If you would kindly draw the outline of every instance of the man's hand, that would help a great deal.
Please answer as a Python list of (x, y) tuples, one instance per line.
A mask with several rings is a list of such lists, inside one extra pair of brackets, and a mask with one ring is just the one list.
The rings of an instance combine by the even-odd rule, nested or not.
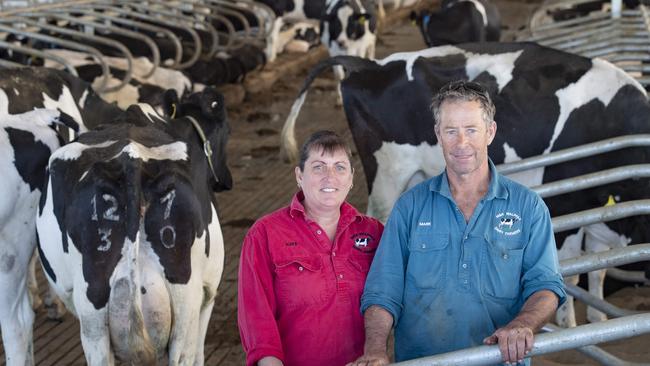
[(346, 366), (381, 366), (388, 365), (390, 362), (388, 356), (385, 352), (377, 352), (375, 353), (366, 353), (356, 360), (356, 361), (346, 364)]
[(524, 357), (532, 350), (534, 337), (532, 329), (524, 326), (509, 325), (502, 328), (497, 329), (492, 335), (484, 339), (483, 343), (487, 345), (494, 345), (498, 343), (502, 358), (505, 363), (515, 363), (523, 362)]

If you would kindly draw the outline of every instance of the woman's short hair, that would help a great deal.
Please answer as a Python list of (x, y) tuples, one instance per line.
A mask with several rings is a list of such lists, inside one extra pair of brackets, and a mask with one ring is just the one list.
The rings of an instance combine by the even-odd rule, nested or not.
[(309, 154), (313, 151), (322, 151), (323, 153), (334, 154), (336, 151), (343, 150), (346, 154), (349, 160), (351, 160), (351, 150), (347, 143), (337, 134), (335, 132), (327, 130), (319, 130), (321, 131), (314, 132), (304, 143), (301, 148), (300, 152), (299, 167), (301, 171), (304, 171), (304, 167), (305, 163), (309, 157)]
[(483, 118), (486, 124), (494, 120), (495, 112), (495, 107), (485, 87), (478, 83), (462, 80), (457, 80), (449, 83), (443, 86), (436, 95), (432, 99), (431, 109), (434, 115), (435, 127), (440, 123), (440, 107), (445, 102), (464, 101), (471, 102), (475, 101), (479, 103), (482, 111)]

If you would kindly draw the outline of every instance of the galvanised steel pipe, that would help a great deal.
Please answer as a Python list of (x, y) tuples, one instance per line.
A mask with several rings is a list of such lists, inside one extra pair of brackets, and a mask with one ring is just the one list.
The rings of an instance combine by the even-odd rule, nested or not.
[(596, 223), (610, 221), (631, 216), (644, 215), (650, 214), (650, 199), (645, 199), (641, 200), (636, 200), (618, 203), (612, 206), (601, 207), (573, 213), (552, 218), (552, 224), (554, 232), (560, 232)]
[(552, 182), (530, 188), (544, 198), (581, 190), (633, 178), (650, 177), (650, 164), (634, 164), (600, 171), (595, 173), (592, 173)]
[[(580, 352), (589, 357), (597, 361), (602, 365), (607, 366), (648, 366), (648, 363), (638, 363), (626, 361), (619, 358), (611, 354), (596, 346), (591, 345), (580, 347), (575, 350)], [(550, 332), (558, 331), (564, 329), (556, 325), (549, 323), (543, 327), (543, 331)]]
[(633, 271), (623, 270), (616, 268), (608, 268), (607, 272), (607, 276), (620, 281), (629, 282), (640, 282), (645, 284), (650, 285), (650, 281), (645, 275), (645, 271)]
[(498, 171), (503, 174), (509, 174), (530, 169), (556, 164), (568, 161), (630, 147), (646, 146), (650, 146), (650, 134), (636, 134), (616, 137), (553, 152), (513, 162), (501, 164), (497, 166)]
[(607, 251), (588, 254), (560, 261), (560, 272), (563, 277), (570, 276), (610, 267), (618, 266), (631, 263), (650, 260), (650, 244), (644, 243), (642, 244), (637, 244), (621, 248), (614, 248)]
[(592, 307), (606, 314), (610, 317), (615, 317), (615, 318), (642, 313), (640, 312), (621, 308), (595, 296), (583, 289), (574, 285), (565, 283), (565, 288), (567, 293), (575, 298)]
[[(628, 316), (596, 323), (584, 325), (551, 333), (536, 334), (534, 345), (529, 357), (611, 341), (636, 336), (650, 332), (650, 313)], [(401, 362), (393, 364), (397, 366), (436, 366), (459, 365), (470, 366), (491, 365), (502, 361), (501, 355), (498, 346), (482, 346)]]

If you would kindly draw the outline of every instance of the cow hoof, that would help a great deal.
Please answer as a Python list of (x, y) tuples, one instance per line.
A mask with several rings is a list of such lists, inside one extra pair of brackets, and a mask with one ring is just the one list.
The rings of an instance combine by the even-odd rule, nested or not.
[(48, 319), (55, 320), (62, 320), (63, 316), (65, 315), (66, 311), (65, 307), (58, 298), (53, 301), (45, 301), (45, 307), (47, 311), (47, 315)]
[(31, 295), (30, 294), (31, 305), (33, 310), (36, 311), (43, 305), (43, 301), (39, 295), (35, 294)]

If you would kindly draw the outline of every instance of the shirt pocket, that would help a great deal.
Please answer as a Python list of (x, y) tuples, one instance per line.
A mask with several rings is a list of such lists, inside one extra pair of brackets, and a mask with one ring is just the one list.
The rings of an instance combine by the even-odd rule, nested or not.
[(484, 252), (482, 269), (482, 276), (483, 292), (492, 297), (499, 299), (514, 300), (520, 295), (521, 289), (521, 279), (524, 250), (520, 241), (487, 239)]
[(279, 306), (291, 308), (308, 306), (320, 304), (327, 300), (329, 285), (324, 273), (322, 259), (316, 255), (311, 257), (305, 257), (284, 259), (280, 259), (275, 262), (275, 272), (276, 276), (275, 283), (276, 300)]
[(421, 232), (415, 232), (409, 243), (409, 256), (406, 273), (407, 281), (413, 283), (415, 287), (422, 290), (433, 289), (441, 287), (445, 280), (447, 271), (446, 264), (447, 255), (446, 250), (449, 243), (449, 239), (448, 234), (440, 234)]

